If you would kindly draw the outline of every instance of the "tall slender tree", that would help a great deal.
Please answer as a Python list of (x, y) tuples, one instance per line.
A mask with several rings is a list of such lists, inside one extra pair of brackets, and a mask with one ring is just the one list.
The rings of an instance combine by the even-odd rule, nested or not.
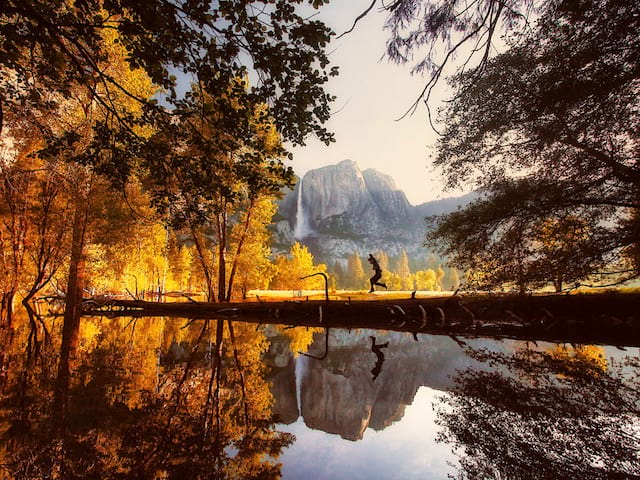
[(407, 253), (405, 249), (402, 249), (397, 261), (396, 270), (395, 270), (401, 280), (401, 290), (412, 290), (414, 286), (409, 265), (409, 261)]
[(358, 252), (354, 251), (347, 259), (347, 270), (344, 275), (348, 279), (347, 284), (349, 288), (360, 289), (366, 287), (366, 274), (364, 270), (362, 260)]

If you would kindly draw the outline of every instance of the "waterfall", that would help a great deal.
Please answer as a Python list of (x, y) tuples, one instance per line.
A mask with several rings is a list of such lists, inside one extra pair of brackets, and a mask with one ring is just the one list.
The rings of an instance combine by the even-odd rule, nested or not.
[(301, 389), (303, 380), (306, 375), (307, 367), (307, 358), (301, 355), (296, 358), (294, 367), (295, 371), (296, 397), (297, 404), (299, 415), (302, 415), (302, 408)]
[(296, 207), (296, 221), (294, 231), (294, 239), (300, 240), (307, 236), (311, 233), (311, 229), (309, 225), (308, 220), (304, 214), (303, 201), (302, 197), (303, 181), (301, 177), (298, 186), (297, 202)]

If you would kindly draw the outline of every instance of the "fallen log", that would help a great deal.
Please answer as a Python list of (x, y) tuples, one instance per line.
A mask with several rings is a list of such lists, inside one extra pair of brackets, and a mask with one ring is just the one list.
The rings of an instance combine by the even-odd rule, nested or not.
[(158, 316), (197, 319), (229, 319), (257, 323), (272, 323), (299, 326), (342, 328), (367, 328), (409, 332), (415, 336), (420, 333), (462, 336), (511, 338), (548, 341), (629, 346), (640, 346), (640, 294), (601, 293), (600, 294), (519, 296), (499, 295), (457, 296), (420, 299), (353, 301), (308, 301), (216, 303), (195, 302), (164, 303), (135, 300), (114, 300), (103, 306), (86, 304), (84, 313), (91, 315), (150, 317)]

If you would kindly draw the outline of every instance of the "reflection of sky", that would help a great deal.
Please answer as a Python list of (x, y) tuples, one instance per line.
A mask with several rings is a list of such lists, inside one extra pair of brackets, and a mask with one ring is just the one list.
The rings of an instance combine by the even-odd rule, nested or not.
[(425, 387), (420, 387), (411, 406), (407, 406), (403, 419), (381, 431), (367, 429), (362, 440), (354, 442), (320, 431), (308, 429), (300, 417), (293, 425), (277, 425), (277, 430), (290, 432), (296, 435), (296, 440), (293, 445), (284, 451), (279, 460), (283, 465), (282, 472), (284, 480), (303, 479), (402, 479), (447, 478), (447, 473), (454, 473), (454, 468), (446, 463), (455, 461), (448, 445), (435, 443), (435, 438), (439, 428), (434, 424), (435, 416), (433, 405), (436, 397), (445, 393)]

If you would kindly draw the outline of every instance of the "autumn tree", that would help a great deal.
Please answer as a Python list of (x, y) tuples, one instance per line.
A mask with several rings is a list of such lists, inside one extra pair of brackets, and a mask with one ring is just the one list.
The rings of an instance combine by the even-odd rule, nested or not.
[(275, 266), (276, 272), (271, 284), (271, 288), (281, 290), (324, 289), (324, 279), (320, 276), (316, 276), (304, 279), (302, 277), (321, 272), (326, 274), (326, 265), (322, 264), (315, 264), (313, 256), (308, 250), (307, 246), (302, 245), (298, 242), (295, 242), (290, 251), (288, 256), (278, 256), (275, 260)]
[[(47, 99), (57, 108), (38, 109), (29, 104), (20, 104), (3, 115), (4, 132), (3, 142), (11, 147), (3, 160), (2, 173), (9, 182), (5, 186), (23, 183), (29, 188), (22, 188), (18, 198), (16, 188), (4, 189), (6, 204), (12, 204), (11, 215), (14, 219), (22, 218), (22, 222), (11, 221), (14, 258), (19, 251), (23, 252), (30, 280), (22, 283), (23, 301), (27, 302), (50, 281), (66, 257), (70, 259), (68, 278), (73, 282), (67, 296), (69, 307), (81, 298), (83, 284), (77, 280), (82, 277), (83, 251), (91, 214), (96, 218), (102, 216), (92, 207), (103, 202), (101, 207), (106, 209), (106, 197), (100, 193), (112, 188), (100, 175), (84, 165), (90, 155), (86, 148), (94, 139), (95, 125), (109, 123), (110, 119), (103, 117), (98, 106), (108, 93), (98, 85), (93, 93), (95, 97), (87, 97), (82, 89), (69, 87), (67, 98), (55, 93), (49, 93)], [(132, 72), (125, 61), (125, 50), (118, 42), (114, 30), (104, 30), (101, 37), (105, 58), (102, 68), (137, 95), (150, 96), (155, 90), (148, 78), (138, 72)], [(120, 115), (140, 116), (139, 104), (120, 92), (113, 92), (109, 100), (117, 106)], [(108, 153), (95, 153), (100, 160), (106, 161)], [(25, 225), (22, 234), (15, 228), (19, 225)], [(54, 138), (65, 138), (66, 142), (58, 143)], [(21, 249), (20, 244), (28, 245), (28, 249)], [(8, 235), (3, 235), (4, 240), (9, 240)], [(18, 263), (13, 261), (14, 270)]]
[(400, 290), (413, 290), (414, 286), (412, 277), (409, 265), (409, 261), (408, 256), (405, 249), (402, 249), (397, 261), (395, 272), (400, 277), (401, 281), (400, 286)]
[(69, 244), (68, 221), (66, 217), (59, 212), (65, 209), (63, 184), (60, 180), (63, 173), (60, 169), (34, 159), (32, 166), (35, 174), (29, 181), (28, 191), (33, 195), (28, 201), (30, 214), (28, 221), (31, 231), (27, 232), (28, 243), (27, 272), (28, 280), (24, 286), (22, 304), (28, 304), (64, 267)]
[[(269, 126), (290, 143), (301, 144), (307, 135), (314, 134), (327, 144), (333, 137), (322, 125), (329, 117), (330, 97), (322, 87), (337, 70), (330, 67), (325, 50), (331, 30), (300, 12), (307, 4), (318, 9), (324, 1), (280, 2), (265, 10), (262, 3), (242, 0), (215, 4), (205, 1), (177, 5), (162, 0), (154, 2), (94, 2), (87, 4), (48, 2), (4, 2), (0, 8), (0, 36), (6, 40), (0, 56), (0, 131), (6, 124), (6, 119), (23, 111), (32, 112), (31, 119), (40, 128), (45, 145), (41, 152), (51, 157), (63, 157), (86, 167), (88, 178), (95, 174), (109, 179), (111, 186), (122, 189), (135, 173), (146, 180), (146, 187), (153, 189), (158, 210), (173, 200), (171, 176), (162, 175), (168, 167), (162, 149), (181, 145), (170, 137), (164, 147), (159, 146), (159, 130), (166, 133), (198, 118), (210, 117), (201, 99), (208, 98), (215, 102), (217, 141), (207, 158), (220, 164), (233, 160), (243, 179), (252, 178), (253, 185), (274, 176), (254, 171), (249, 152), (259, 152), (264, 145), (264, 135), (255, 135), (255, 116), (269, 116)], [(216, 185), (219, 201), (215, 219), (224, 221), (231, 213), (224, 208), (235, 200), (234, 186), (203, 174), (200, 181), (181, 185), (194, 198)], [(81, 136), (76, 128), (62, 128), (42, 120), (47, 116), (68, 108), (70, 98), (90, 107), (92, 120), (86, 122)], [(177, 93), (175, 71), (189, 75), (198, 89), (183, 96)], [(164, 89), (163, 106), (132, 80), (143, 78)], [(80, 227), (82, 211), (73, 216), (76, 246), (83, 238)], [(217, 268), (221, 287), (218, 298), (225, 300), (225, 268)], [(78, 205), (87, 205), (91, 195), (77, 195)], [(251, 86), (243, 81), (250, 71), (254, 74)], [(227, 234), (227, 228), (217, 225), (219, 237)], [(113, 50), (120, 50), (121, 61), (114, 61)], [(273, 164), (273, 172), (283, 170), (281, 163)], [(227, 241), (217, 242), (221, 249), (227, 248)], [(72, 263), (82, 256), (77, 248)], [(190, 158), (182, 156), (181, 163), (189, 164)]]
[(565, 283), (571, 282), (573, 283), (588, 277), (596, 264), (604, 268), (600, 251), (594, 248), (591, 238), (593, 233), (587, 222), (573, 216), (568, 216), (557, 218), (551, 218), (544, 221), (533, 231), (533, 239), (539, 243), (540, 256), (534, 263), (533, 268), (542, 281), (551, 281), (556, 292), (561, 292)]
[[(36, 154), (43, 146), (41, 131), (33, 124), (31, 111), (23, 111), (18, 115), (10, 114), (5, 116), (6, 129), (11, 135), (6, 134), (0, 140), (2, 155), (0, 163), (0, 265), (4, 274), (0, 282), (3, 300), (2, 311), (10, 316), (13, 298), (18, 292), (21, 296), (23, 303), (27, 303), (43, 288), (47, 285), (63, 264), (69, 248), (69, 217), (62, 212), (69, 206), (68, 184), (67, 176), (70, 172), (63, 163), (47, 161)], [(60, 118), (49, 115), (49, 121), (61, 123)]]
[(0, 166), (0, 270), (3, 274), (0, 278), (0, 293), (1, 297), (0, 318), (10, 324), (15, 296), (21, 291), (26, 301), (33, 297), (51, 278), (62, 264), (62, 254), (64, 250), (66, 222), (55, 214), (59, 195), (59, 183), (54, 172), (28, 157), (29, 150), (27, 146), (14, 146), (15, 151), (19, 152), (16, 159), (2, 158)]
[(416, 286), (417, 290), (421, 290), (434, 291), (438, 289), (436, 287), (437, 283), (436, 272), (430, 268), (425, 270), (420, 270), (415, 273), (415, 278)]
[[(264, 226), (273, 214), (273, 210), (266, 209), (265, 198), (272, 197), (293, 180), (293, 171), (283, 163), (284, 152), (280, 136), (265, 105), (241, 105), (241, 97), (248, 87), (245, 79), (235, 79), (222, 97), (215, 99), (201, 93), (196, 84), (182, 107), (174, 112), (175, 118), (152, 137), (151, 143), (154, 153), (154, 167), (146, 179), (146, 185), (152, 193), (156, 207), (168, 215), (174, 227), (182, 229), (194, 243), (199, 263), (205, 277), (209, 300), (229, 301), (241, 255), (250, 235), (257, 235), (256, 225)], [(231, 137), (220, 127), (230, 122), (236, 125), (238, 135)]]
[(402, 287), (403, 283), (402, 278), (398, 274), (394, 272), (390, 272), (385, 275), (385, 282), (384, 282), (387, 286), (389, 290), (401, 290), (404, 288)]
[[(114, 112), (106, 112), (98, 106), (103, 102), (112, 102), (118, 115), (139, 119), (142, 115), (141, 105), (123, 92), (110, 92), (98, 85), (90, 96), (82, 89), (72, 90), (72, 97), (58, 102), (58, 123), (49, 126), (48, 133), (43, 136), (46, 146), (38, 152), (38, 156), (51, 163), (56, 164), (63, 173), (60, 177), (67, 200), (66, 210), (69, 217), (70, 241), (63, 336), (57, 394), (57, 399), (62, 400), (64, 391), (68, 386), (70, 362), (76, 345), (83, 293), (86, 283), (86, 264), (87, 246), (99, 230), (99, 223), (107, 228), (105, 211), (113, 210), (114, 205), (112, 201), (113, 183), (108, 178), (108, 173), (88, 166), (93, 163), (99, 164), (108, 169), (117, 156), (112, 149), (96, 148), (96, 142), (103, 142), (106, 129), (113, 134), (125, 127), (112, 116)], [(143, 71), (133, 71), (126, 61), (126, 51), (114, 30), (104, 30), (102, 39), (105, 56), (103, 69), (139, 96), (151, 96), (157, 89)], [(144, 136), (146, 132), (141, 127), (137, 127), (137, 135)], [(122, 140), (111, 139), (117, 146)], [(123, 228), (127, 224), (119, 224), (113, 226)], [(39, 123), (36, 117), (32, 122)], [(57, 139), (52, 141), (50, 135)]]
[(231, 299), (232, 289), (237, 283), (243, 296), (251, 289), (267, 289), (274, 273), (274, 267), (271, 261), (270, 235), (267, 229), (276, 210), (276, 205), (273, 198), (265, 196), (247, 200), (249, 204), (242, 214), (240, 221), (234, 227), (231, 233), (231, 244), (232, 257), (231, 270), (228, 278), (227, 299)]
[[(169, 263), (169, 233), (161, 221), (151, 221), (152, 217), (146, 221), (123, 221), (131, 227), (127, 239), (111, 238), (94, 238), (94, 243), (88, 246), (87, 255), (91, 261), (88, 267), (87, 283), (93, 291), (106, 293), (113, 292), (127, 293), (136, 298), (142, 298), (148, 295), (158, 300), (166, 291), (172, 267)], [(180, 271), (180, 281), (187, 275), (184, 271), (187, 251), (184, 251), (171, 258), (177, 261), (174, 271)], [(125, 209), (122, 213), (132, 214)]]

